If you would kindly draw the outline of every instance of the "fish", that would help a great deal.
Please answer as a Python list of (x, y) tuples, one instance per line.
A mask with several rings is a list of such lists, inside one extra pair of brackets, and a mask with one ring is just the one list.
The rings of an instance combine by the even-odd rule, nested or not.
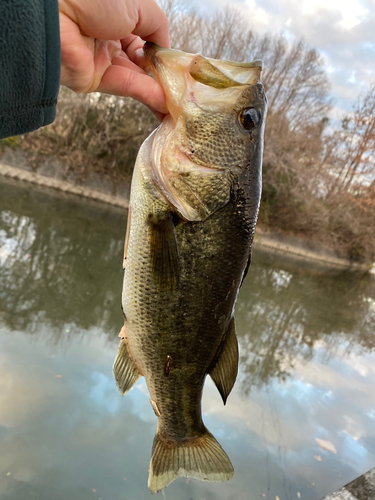
[(250, 264), (252, 246), (261, 196), (263, 141), (267, 104), (264, 89), (260, 79), (262, 60), (242, 63), (211, 59), (201, 55), (163, 48), (146, 41), (144, 52), (153, 74), (165, 92), (168, 112), (160, 125), (141, 145), (134, 168), (125, 240), (122, 302), (124, 325), (120, 333), (121, 340), (113, 368), (114, 377), (122, 394), (130, 390), (140, 377), (144, 375), (150, 395), (150, 401), (157, 418), (157, 427), (152, 449), (148, 485), (152, 493), (160, 491), (180, 476), (212, 481), (227, 481), (235, 474), (231, 461), (219, 443), (204, 425), (201, 406), (202, 392), (206, 376), (210, 375), (225, 404), (235, 382), (238, 370), (239, 354), (234, 321), (234, 309), (239, 290)]

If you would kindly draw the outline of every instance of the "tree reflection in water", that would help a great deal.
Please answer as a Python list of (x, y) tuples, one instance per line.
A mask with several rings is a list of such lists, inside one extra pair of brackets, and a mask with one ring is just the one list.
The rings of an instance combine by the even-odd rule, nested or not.
[(10, 186), (0, 185), (0, 316), (9, 328), (37, 334), (39, 325), (43, 322), (49, 323), (56, 343), (62, 335), (64, 325), (72, 323), (86, 330), (93, 326), (99, 326), (112, 337), (118, 333), (122, 318), (120, 303), (122, 280), (122, 263), (123, 241), (127, 214), (117, 209), (79, 203), (75, 199), (52, 198), (42, 193), (33, 191), (25, 192)]
[(301, 358), (307, 361), (312, 358), (317, 347), (324, 345), (325, 363), (339, 351), (348, 354), (354, 350), (359, 353), (372, 351), (375, 347), (374, 329), (375, 319), (375, 283), (371, 276), (359, 276), (348, 272), (324, 273), (316, 273), (294, 266), (291, 270), (286, 263), (283, 269), (279, 266), (260, 264), (265, 255), (255, 252), (252, 267), (241, 291), (236, 312), (236, 322), (241, 350), (241, 368), (245, 375), (242, 382), (244, 391), (248, 393), (252, 386), (260, 387), (269, 383), (271, 377), (277, 377), (284, 381), (292, 371), (296, 360)]
[[(91, 327), (99, 327), (108, 334), (110, 339), (115, 339), (122, 323), (120, 304), (122, 280), (122, 256), (126, 219), (125, 211), (54, 197), (35, 191), (24, 191), (10, 185), (0, 185), (0, 319), (11, 329), (37, 334), (39, 324), (48, 322), (52, 339), (56, 344), (63, 338), (68, 340), (64, 326), (71, 324), (87, 331)], [(265, 256), (255, 251), (253, 264), (241, 290), (236, 311), (236, 321), (241, 351), (241, 375), (244, 392), (249, 392), (252, 386), (259, 387), (269, 382), (273, 376), (283, 380), (290, 374), (297, 359), (311, 360), (315, 348), (324, 343), (326, 360), (344, 347), (345, 352), (374, 350), (375, 344), (373, 326), (375, 322), (375, 282), (368, 276), (359, 277), (348, 273), (322, 274), (284, 265), (262, 262)]]

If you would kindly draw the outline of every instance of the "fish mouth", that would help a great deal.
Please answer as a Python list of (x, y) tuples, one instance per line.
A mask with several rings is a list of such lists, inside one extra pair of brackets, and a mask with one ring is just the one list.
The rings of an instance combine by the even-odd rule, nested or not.
[(145, 42), (143, 49), (145, 56), (148, 62), (154, 66), (155, 66), (156, 62), (156, 55), (157, 51), (161, 49), (162, 47), (152, 42)]
[(161, 51), (168, 51), (173, 49), (166, 49), (153, 42), (146, 41), (143, 47), (143, 49), (144, 53), (149, 63), (151, 63), (153, 66), (157, 64), (156, 58), (156, 54)]
[(178, 50), (164, 48), (152, 42), (146, 42), (143, 48), (146, 58), (153, 68), (157, 70), (158, 66), (169, 61), (179, 62), (184, 65), (188, 64), (192, 66), (189, 70), (191, 76), (195, 79), (199, 78), (198, 72), (198, 68), (201, 73), (205, 74), (206, 84), (214, 87), (218, 84), (217, 80), (212, 86), (212, 82), (209, 77), (218, 77), (220, 73), (224, 81), (218, 87), (222, 88), (244, 84), (255, 84), (259, 80), (263, 65), (262, 60), (257, 60), (247, 63), (213, 59), (201, 56), (200, 54), (191, 54)]
[(144, 43), (143, 49), (144, 53), (149, 63), (150, 63), (155, 67), (159, 61), (160, 63), (160, 57), (164, 57), (169, 55), (171, 57), (176, 57), (186, 55), (192, 55), (179, 50), (171, 49), (164, 48), (153, 42), (148, 41)]
[(182, 107), (183, 96), (186, 90), (186, 77), (188, 77), (188, 70), (191, 60), (194, 55), (171, 49), (164, 48), (152, 42), (146, 42), (143, 48), (146, 59), (150, 66), (155, 79), (161, 86), (164, 91), (166, 98), (166, 103), (168, 111), (176, 122), (182, 111)]
[(262, 61), (258, 60), (248, 63), (243, 63), (207, 58), (199, 54), (191, 54), (178, 50), (163, 48), (152, 42), (146, 42), (143, 48), (145, 56), (152, 70), (153, 75), (165, 92), (168, 111), (175, 120), (180, 115), (185, 101), (189, 101), (199, 105), (203, 88), (205, 96), (203, 100), (208, 101), (230, 101), (231, 91), (242, 92), (243, 86), (254, 85), (259, 81), (262, 68)]
[(163, 67), (165, 72), (167, 67), (174, 67), (174, 71), (177, 71), (182, 68), (177, 68), (174, 66), (181, 66), (181, 61), (184, 67), (194, 55), (173, 49), (168, 49), (160, 46), (152, 42), (146, 42), (143, 47), (144, 54), (152, 70), (153, 75), (157, 81), (162, 80)]

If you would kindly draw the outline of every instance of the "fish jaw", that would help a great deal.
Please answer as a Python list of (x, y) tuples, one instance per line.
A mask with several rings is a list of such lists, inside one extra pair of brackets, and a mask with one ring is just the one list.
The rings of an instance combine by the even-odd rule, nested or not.
[(155, 78), (162, 87), (165, 93), (166, 97), (167, 108), (169, 112), (176, 121), (182, 112), (181, 94), (185, 91), (187, 82), (185, 80), (187, 73), (186, 69), (190, 65), (193, 55), (175, 50), (163, 48), (151, 42), (146, 42), (144, 46), (144, 53), (151, 67)]
[(255, 84), (259, 81), (262, 68), (262, 61), (258, 60), (248, 63), (237, 63), (229, 61), (206, 58), (198, 54), (191, 54), (172, 49), (167, 49), (147, 41), (144, 46), (144, 53), (151, 67), (155, 78), (162, 87), (166, 96), (167, 109), (175, 121), (184, 113), (188, 112), (190, 107), (196, 105), (207, 111), (222, 112), (230, 109), (233, 103), (241, 94), (246, 86)]

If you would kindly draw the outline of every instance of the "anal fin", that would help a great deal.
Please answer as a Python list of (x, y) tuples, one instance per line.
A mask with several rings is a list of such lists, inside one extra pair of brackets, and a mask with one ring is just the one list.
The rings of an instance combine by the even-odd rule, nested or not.
[(122, 394), (125, 395), (137, 381), (141, 375), (139, 372), (130, 355), (127, 344), (125, 338), (122, 338), (119, 345), (116, 358), (113, 367), (113, 371), (114, 377), (116, 381), (117, 386)]
[(222, 343), (221, 343), (214, 359), (214, 364), (209, 374), (214, 382), (222, 397), (224, 406), (236, 380), (238, 369), (239, 354), (238, 347), (238, 343), (236, 335), (234, 318), (232, 318)]

